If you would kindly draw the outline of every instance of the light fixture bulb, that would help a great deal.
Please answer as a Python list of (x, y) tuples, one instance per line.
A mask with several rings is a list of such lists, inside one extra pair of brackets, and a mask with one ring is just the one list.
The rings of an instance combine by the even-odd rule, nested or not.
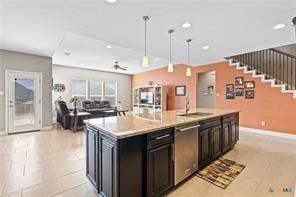
[(187, 29), (191, 27), (191, 23), (187, 22), (186, 22), (182, 24), (182, 28)]
[(148, 56), (144, 56), (143, 58), (142, 67), (144, 68), (148, 68), (149, 66), (149, 60)]
[(187, 67), (186, 72), (186, 76), (189, 77), (191, 76), (191, 68), (189, 67)]
[(273, 29), (277, 30), (280, 29), (284, 28), (286, 25), (284, 24), (278, 24), (274, 26)]
[(172, 73), (174, 70), (173, 65), (174, 64), (170, 63), (168, 65), (168, 72)]
[(117, 3), (117, 0), (104, 0), (108, 3), (113, 4)]

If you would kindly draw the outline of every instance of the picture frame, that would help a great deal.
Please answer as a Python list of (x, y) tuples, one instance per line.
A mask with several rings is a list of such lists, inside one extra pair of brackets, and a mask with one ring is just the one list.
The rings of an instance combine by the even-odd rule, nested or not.
[(235, 85), (237, 86), (244, 85), (244, 77), (235, 77)]
[(247, 89), (251, 89), (255, 88), (255, 81), (245, 81), (244, 84), (244, 88)]
[(235, 93), (233, 92), (226, 92), (226, 99), (235, 99)]
[(186, 86), (176, 86), (175, 89), (175, 95), (178, 96), (186, 96)]
[(245, 99), (254, 99), (254, 97), (255, 91), (253, 90), (245, 90)]
[(234, 92), (234, 84), (226, 84), (226, 91), (227, 93), (232, 92)]
[(235, 88), (235, 95), (238, 96), (244, 96), (244, 88)]

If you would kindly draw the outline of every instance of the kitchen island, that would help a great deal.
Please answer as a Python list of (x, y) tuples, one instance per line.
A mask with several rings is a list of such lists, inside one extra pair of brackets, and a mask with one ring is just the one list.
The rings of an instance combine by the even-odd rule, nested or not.
[(179, 111), (166, 111), (155, 113), (134, 114), (118, 117), (110, 117), (86, 120), (86, 175), (99, 194), (110, 197), (122, 197), (159, 196), (165, 193), (200, 169), (204, 167), (217, 158), (233, 148), (236, 143), (239, 139), (239, 110), (229, 110), (200, 108), (192, 110), (187, 114), (184, 114)]

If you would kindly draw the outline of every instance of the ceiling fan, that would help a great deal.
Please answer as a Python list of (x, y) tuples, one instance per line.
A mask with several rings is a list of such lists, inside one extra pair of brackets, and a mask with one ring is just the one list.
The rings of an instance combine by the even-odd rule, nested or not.
[(120, 69), (126, 71), (127, 69), (127, 67), (121, 67), (118, 63), (118, 61), (115, 61), (114, 69), (116, 70)]

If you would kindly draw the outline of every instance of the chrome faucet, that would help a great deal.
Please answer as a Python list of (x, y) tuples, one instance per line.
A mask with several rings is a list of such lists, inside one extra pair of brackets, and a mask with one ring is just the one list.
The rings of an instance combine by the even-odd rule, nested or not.
[(186, 115), (187, 115), (190, 109), (190, 105), (188, 96), (186, 96), (185, 101), (185, 109), (184, 110)]

